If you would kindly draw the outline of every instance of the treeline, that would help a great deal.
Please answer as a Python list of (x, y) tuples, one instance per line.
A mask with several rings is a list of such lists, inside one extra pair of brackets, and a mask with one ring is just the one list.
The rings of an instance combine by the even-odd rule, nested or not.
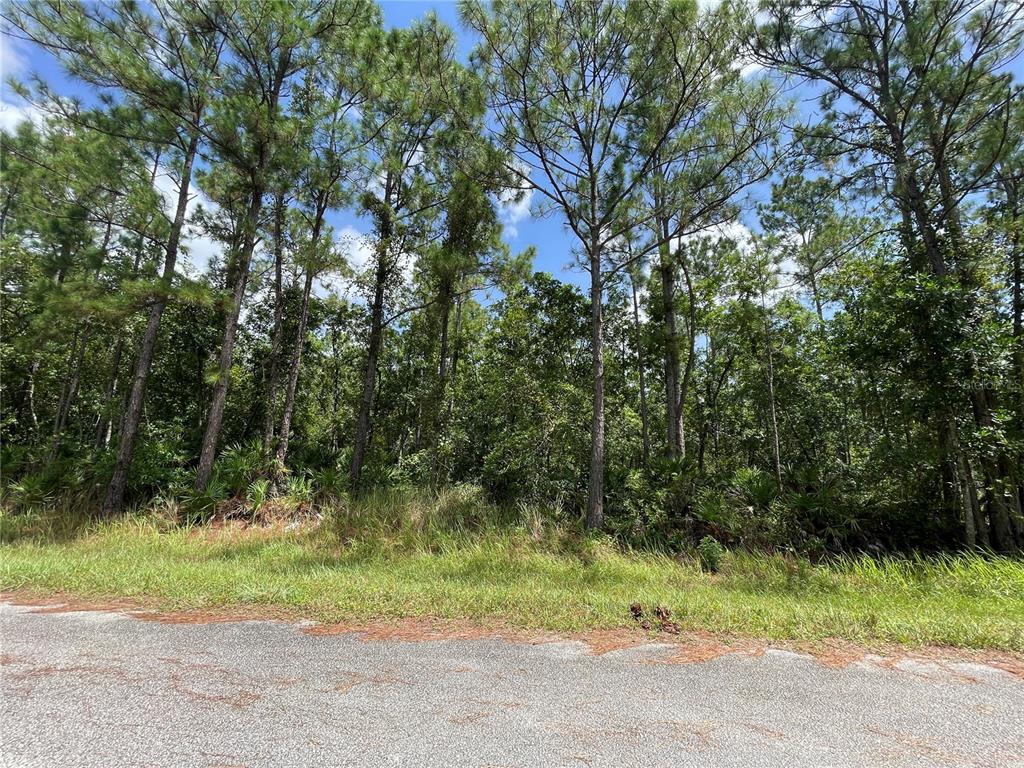
[[(815, 4), (767, 0), (757, 9), (729, 1), (704, 11), (691, 2), (462, 2), (459, 15), (476, 44), (468, 64), (460, 61), (455, 33), (431, 15), (405, 29), (387, 29), (373, 1), (87, 3), (51, 0), (5, 6), (6, 32), (52, 52), (88, 98), (73, 98), (37, 80), (15, 86), (37, 116), (2, 134), (2, 418), (4, 506), (17, 511), (69, 496), (107, 515), (163, 497), (206, 516), (222, 506), (284, 497), (301, 504), (388, 485), (478, 484), (498, 503), (537, 503), (633, 542), (680, 547), (706, 534), (745, 545), (823, 551), (976, 547), (1015, 552), (1024, 544), (1024, 348), (1021, 283), (1024, 100), (1012, 69), (1024, 43), (1024, 8), (1012, 0), (845, 0)], [(527, 203), (565, 226), (586, 289), (532, 271), (532, 250), (513, 255), (502, 238), (502, 206)], [(360, 214), (371, 234), (353, 243), (331, 224), (342, 209)], [(209, 264), (197, 258), (200, 243), (220, 245)]]

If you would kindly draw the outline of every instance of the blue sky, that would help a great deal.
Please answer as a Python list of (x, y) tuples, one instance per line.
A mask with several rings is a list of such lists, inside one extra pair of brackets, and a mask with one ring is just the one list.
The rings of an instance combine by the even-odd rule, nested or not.
[[(526, 200), (523, 204), (506, 207), (502, 212), (506, 240), (513, 252), (519, 252), (530, 246), (534, 246), (537, 252), (535, 270), (555, 273), (563, 279), (582, 285), (586, 284), (584, 276), (580, 271), (568, 268), (572, 263), (571, 249), (575, 244), (576, 238), (565, 231), (562, 220), (557, 214), (551, 214), (542, 218), (529, 215), (530, 200)], [(460, 23), (457, 11), (457, 5), (455, 1), (425, 2), (414, 0), (389, 0), (381, 3), (385, 24), (391, 26), (404, 26), (432, 11), (444, 22), (457, 31), (460, 55), (465, 61), (476, 42), (475, 36)]]
[[(585, 274), (572, 266), (572, 250), (576, 244), (575, 238), (565, 230), (562, 218), (556, 212), (540, 217), (531, 212), (529, 199), (521, 203), (502, 206), (501, 215), (505, 228), (505, 238), (514, 253), (531, 246), (536, 247), (535, 269), (554, 273), (563, 279), (582, 286), (586, 283)], [(62, 94), (88, 97), (88, 92), (81, 84), (68, 80), (53, 57), (33, 46), (4, 37), (0, 55), (0, 74), (23, 79), (36, 73)], [(380, 3), (387, 26), (404, 26), (432, 11), (458, 33), (460, 57), (466, 59), (475, 42), (474, 36), (460, 24), (455, 1), (385, 0)], [(350, 252), (356, 262), (364, 258), (369, 247), (367, 243), (357, 244), (356, 235), (369, 232), (369, 224), (350, 210), (333, 213), (329, 221), (351, 246)], [(28, 113), (4, 82), (3, 86), (0, 126), (10, 127)], [(753, 213), (754, 205), (767, 197), (768, 183), (753, 188), (742, 204), (741, 222), (748, 227), (756, 227)], [(201, 267), (217, 246), (196, 235), (191, 241), (192, 258)], [(806, 89), (798, 89), (787, 94), (798, 100), (798, 111), (807, 112), (813, 109), (813, 94)], [(1024, 74), (1024, 61), (1019, 59), (1010, 66), (1019, 82)], [(162, 189), (170, 195), (175, 192), (169, 179)], [(703, 6), (715, 0), (699, 0)], [(541, 199), (534, 193), (533, 202)]]
[[(535, 269), (559, 274), (562, 278), (582, 285), (584, 281), (581, 272), (565, 269), (571, 262), (571, 249), (575, 240), (564, 231), (561, 219), (556, 214), (541, 218), (531, 216), (528, 201), (502, 206), (501, 217), (505, 226), (505, 238), (514, 253), (533, 245), (537, 251)], [(3, 78), (0, 126), (11, 127), (31, 112), (6, 84), (8, 76), (23, 80), (37, 74), (60, 94), (89, 100), (89, 88), (68, 78), (54, 57), (33, 45), (4, 37), (0, 51), (0, 72)], [(443, 21), (458, 32), (460, 57), (466, 59), (474, 44), (474, 37), (459, 23), (456, 2), (424, 2), (416, 0), (386, 0), (380, 3), (386, 26), (405, 26), (432, 11)], [(356, 234), (369, 232), (369, 223), (351, 211), (344, 210), (331, 213), (330, 222), (346, 243), (350, 243), (351, 255), (357, 262), (366, 255), (367, 244), (358, 245), (354, 239)], [(190, 242), (193, 261), (202, 266), (217, 247), (202, 237), (193, 237)], [(160, 188), (169, 198), (175, 191), (173, 183), (168, 179)]]

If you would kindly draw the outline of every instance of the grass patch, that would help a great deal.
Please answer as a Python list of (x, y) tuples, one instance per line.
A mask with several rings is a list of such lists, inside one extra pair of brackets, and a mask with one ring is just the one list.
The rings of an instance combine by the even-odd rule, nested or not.
[(629, 604), (664, 605), (683, 628), (787, 640), (845, 639), (869, 645), (893, 642), (910, 645), (934, 644), (1024, 652), (1024, 562), (1010, 558), (970, 555), (907, 559), (847, 558), (817, 565), (797, 558), (730, 552), (723, 557), (718, 574), (704, 573), (696, 557), (622, 551), (606, 538), (585, 536), (554, 524), (541, 524), (536, 513), (525, 509), (499, 526), (471, 517), (479, 512), (465, 507), (466, 499), (414, 503), (408, 498), (374, 499), (338, 512), (314, 530), (187, 528), (138, 517), (112, 523), (53, 526), (25, 516), (0, 515), (0, 587), (61, 592), (88, 598), (144, 598), (170, 609), (258, 606), (284, 609), (324, 622), (425, 616), (509, 624), (520, 628), (565, 631), (632, 626)]

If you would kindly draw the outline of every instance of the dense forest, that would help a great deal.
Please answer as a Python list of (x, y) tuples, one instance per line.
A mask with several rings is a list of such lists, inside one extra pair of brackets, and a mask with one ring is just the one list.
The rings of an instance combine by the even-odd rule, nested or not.
[[(758, 6), (673, 0), (460, 2), (458, 30), (429, 15), (407, 28), (387, 27), (374, 0), (88, 2), (28, 0), (3, 5), (4, 35), (55, 57), (75, 90), (32, 76), (6, 85), (32, 115), (2, 133), (2, 333), (0, 371), (3, 507), (15, 513), (67, 502), (101, 517), (171, 505), (189, 522), (276, 509), (306, 515), (383, 486), (469, 487), (495, 505), (523, 506), (609, 533), (631, 546), (688, 547), (709, 535), (728, 545), (810, 553), (980, 548), (1013, 553), (1024, 546), (1024, 98), (1021, 87), (1024, 8), (1018, 0), (765, 0)], [(535, 271), (533, 250), (510, 250), (503, 210), (519, 204), (564, 226), (566, 274)], [(367, 236), (348, 238), (331, 222), (339, 210), (359, 215)], [(217, 244), (210, 259), (199, 258), (199, 242)]]

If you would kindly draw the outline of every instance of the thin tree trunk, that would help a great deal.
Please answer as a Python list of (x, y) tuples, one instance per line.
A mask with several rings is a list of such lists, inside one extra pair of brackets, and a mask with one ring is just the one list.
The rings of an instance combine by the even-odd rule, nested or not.
[[(83, 322), (81, 332), (76, 332), (75, 338), (79, 343), (78, 357), (74, 357), (74, 346), (72, 352), (74, 364), (69, 367), (68, 376), (62, 395), (55, 424), (49, 459), (50, 463), (55, 459), (60, 449), (73, 405), (77, 397), (81, 379), (81, 370), (86, 349), (93, 329), (88, 315)], [(100, 261), (95, 270), (94, 279), (98, 281), (107, 253), (112, 233), (112, 222), (108, 220), (100, 249)], [(64, 253), (68, 253), (68, 249), (64, 248)]]
[(124, 342), (123, 335), (118, 334), (112, 357), (111, 368), (111, 374), (105, 389), (99, 417), (97, 423), (94, 447), (97, 452), (105, 450), (109, 445), (111, 434), (111, 427), (113, 420), (111, 411), (117, 398), (120, 378), (121, 359), (123, 354)]
[(451, 357), (452, 361), (449, 379), (452, 383), (452, 392), (447, 402), (447, 406), (446, 423), (451, 424), (456, 395), (456, 387), (458, 367), (460, 356), (460, 343), (459, 345), (462, 316), (463, 302), (463, 295), (461, 294), (456, 298), (455, 305), (455, 318)]
[(38, 357), (34, 357), (28, 369), (26, 393), (25, 401), (33, 432), (38, 433), (39, 429), (38, 417), (36, 412), (35, 401), (35, 378), (38, 373), (40, 366), (40, 361)]
[[(1009, 211), (1010, 225), (1011, 268), (1010, 279), (1012, 328), (1012, 369), (1013, 377), (1010, 388), (1010, 396), (1014, 403), (1016, 414), (1016, 431), (1018, 436), (1024, 436), (1024, 290), (1022, 286), (1024, 275), (1022, 264), (1024, 221), (1020, 207), (1020, 178), (1006, 177), (1001, 180)], [(1019, 544), (1024, 547), (1024, 519), (1020, 518), (1024, 510), (1024, 473), (1019, 460), (1010, 460), (1013, 470), (1010, 474), (1015, 490), (1018, 515), (1016, 519), (1016, 532)]]
[(332, 361), (332, 412), (331, 435), (331, 446), (332, 452), (336, 452), (339, 446), (338, 433), (338, 414), (340, 406), (340, 367), (338, 358), (337, 323), (332, 321), (330, 332), (330, 337)]
[(680, 261), (687, 292), (687, 335), (688, 344), (687, 351), (687, 357), (680, 386), (677, 410), (678, 416), (678, 428), (679, 456), (683, 459), (686, 455), (686, 420), (685, 408), (692, 379), (696, 356), (696, 333), (697, 313), (695, 293), (685, 252), (680, 251)]
[(644, 468), (648, 466), (650, 455), (649, 419), (647, 403), (646, 378), (643, 351), (637, 287), (634, 275), (630, 274), (634, 328), (634, 342), (636, 350), (636, 356), (638, 377), (641, 424), (642, 450), (642, 460)]
[(440, 468), (440, 448), (443, 432), (446, 426), (445, 414), (446, 410), (445, 398), (447, 382), (448, 348), (448, 331), (452, 300), (452, 288), (449, 280), (445, 278), (442, 282), (439, 299), (441, 318), (441, 325), (439, 335), (439, 354), (437, 384), (437, 389), (434, 399), (434, 420), (432, 454), (432, 476), (436, 484), (439, 480)]
[[(981, 450), (980, 461), (990, 516), (990, 531), (993, 543), (998, 550), (1005, 552), (1014, 551), (1017, 547), (1015, 532), (1014, 519), (1017, 515), (1015, 489), (1011, 487), (1008, 481), (1008, 467), (1003, 460), (1002, 451), (997, 455), (993, 455), (991, 451)], [(970, 393), (975, 424), (980, 430), (991, 431), (994, 423), (984, 388), (974, 386)], [(977, 368), (972, 359), (972, 368)]]
[[(904, 246), (915, 271), (941, 277), (948, 275), (948, 269), (929, 215), (928, 205), (913, 166), (909, 158), (903, 138), (898, 128), (900, 124), (888, 93), (884, 93), (888, 128), (893, 147), (896, 178), (893, 192), (904, 222), (903, 233)], [(946, 424), (945, 431), (950, 437), (941, 441), (944, 461), (954, 468), (954, 477), (964, 478), (969, 471), (969, 465), (956, 439), (955, 415), (947, 410), (939, 415)], [(976, 499), (972, 480), (964, 480), (970, 492), (953, 494), (959, 499), (959, 515), (965, 526), (965, 541), (978, 535), (980, 511), (976, 513)], [(916, 258), (917, 249), (912, 227), (916, 227), (918, 237), (924, 246), (925, 263)], [(924, 318), (929, 325), (931, 312), (926, 308)], [(936, 350), (939, 361), (944, 359), (944, 350)], [(969, 525), (968, 517), (974, 518)]]
[(274, 431), (276, 421), (279, 360), (283, 334), (283, 314), (284, 308), (282, 283), (283, 263), (283, 229), (285, 209), (283, 192), (277, 192), (274, 201), (274, 227), (273, 231), (274, 245), (274, 316), (266, 385), (267, 391), (265, 406), (262, 451), (264, 463), (270, 458), (273, 449)]
[[(111, 374), (104, 392), (104, 397), (97, 423), (94, 448), (97, 453), (109, 447), (112, 429), (113, 419), (112, 411), (116, 400), (120, 384), (121, 364), (125, 342), (123, 332), (119, 330), (112, 359)], [(145, 243), (141, 233), (138, 239), (131, 273), (132, 279), (137, 279), (139, 272)], [(159, 160), (158, 153), (151, 175), (151, 183), (155, 183)]]
[[(1005, 552), (1015, 551), (1019, 546), (1017, 530), (1020, 526), (1020, 515), (1016, 485), (1012, 480), (1011, 461), (1004, 446), (996, 445), (991, 450), (982, 450), (980, 458), (990, 513), (991, 534), (998, 549)], [(938, 221), (948, 230), (950, 242), (955, 253), (962, 254), (965, 247), (958, 203), (944, 146), (939, 134), (931, 100), (926, 98), (923, 106), (926, 122), (929, 127), (929, 140), (939, 185), (943, 216)], [(992, 412), (995, 407), (993, 392), (985, 387), (971, 387), (970, 395), (975, 424), (980, 432), (990, 432), (994, 424)], [(962, 281), (969, 286), (977, 285), (977, 278), (969, 260), (958, 269)], [(969, 362), (972, 378), (976, 380), (980, 368), (976, 352), (970, 351)]]
[(990, 533), (988, 524), (982, 512), (978, 497), (977, 490), (971, 465), (965, 454), (961, 450), (959, 454), (963, 469), (968, 508), (974, 519), (973, 527), (982, 546), (987, 549), (991, 547)]
[[(306, 338), (310, 299), (315, 272), (313, 263), (307, 266), (306, 276), (304, 284), (300, 314), (291, 360), (275, 462), (275, 487), (280, 480), (280, 474), (284, 469), (287, 456), (298, 381)], [(318, 218), (312, 238), (312, 251), (314, 255), (318, 244), (321, 220)]]
[(144, 404), (145, 390), (151, 370), (162, 315), (168, 299), (168, 293), (172, 284), (179, 246), (187, 208), (193, 166), (199, 143), (198, 134), (193, 134), (184, 155), (180, 186), (175, 213), (168, 236), (160, 288), (150, 299), (150, 310), (146, 328), (139, 347), (129, 396), (122, 423), (115, 467), (103, 502), (102, 511), (104, 515), (115, 514), (121, 510)]
[(78, 392), (80, 380), (80, 374), (85, 352), (91, 332), (91, 328), (87, 322), (85, 328), (80, 332), (76, 332), (69, 358), (67, 376), (58, 407), (48, 459), (48, 463), (52, 463), (56, 458), (62, 444), (64, 434), (70, 415), (70, 411)]
[[(251, 195), (241, 236), (242, 245), (235, 261), (236, 272), (231, 305), (226, 321), (218, 363), (218, 376), (213, 390), (196, 477), (195, 488), (200, 491), (205, 490), (212, 474), (226, 403), (239, 316), (244, 297), (253, 252), (255, 247), (266, 184), (264, 176), (268, 168), (272, 146), (269, 139), (258, 144), (256, 161), (250, 170)], [(286, 55), (279, 62), (266, 96), (266, 103), (269, 115), (277, 108), (291, 55)]]
[(0, 239), (3, 239), (6, 232), (6, 222), (12, 205), (20, 190), (20, 183), (10, 184), (10, 179), (8, 180), (9, 187), (8, 192), (5, 196), (2, 210), (0, 210)]
[(604, 402), (604, 368), (601, 261), (598, 239), (600, 235), (596, 227), (590, 232), (591, 314), (593, 377), (592, 422), (590, 476), (586, 520), (586, 528), (595, 529), (603, 525), (604, 441), (605, 435)]
[(762, 308), (764, 312), (764, 333), (766, 352), (769, 417), (772, 439), (772, 447), (773, 469), (778, 490), (782, 491), (782, 478), (779, 434), (775, 392), (774, 360), (770, 330), (770, 322), (768, 314), (765, 308), (764, 295), (762, 292)]
[(978, 501), (970, 465), (959, 444), (955, 420), (951, 412), (947, 412), (944, 418), (942, 439), (943, 451), (946, 458), (952, 485), (951, 495), (957, 501), (964, 529), (964, 543), (968, 549), (976, 547), (980, 537), (986, 547), (988, 543), (988, 532), (983, 519)]
[(819, 328), (824, 330), (825, 323), (823, 313), (823, 308), (818, 285), (817, 272), (813, 268), (809, 268), (808, 271), (810, 285), (812, 294), (812, 298), (817, 316), (819, 321)]
[(253, 187), (247, 212), (241, 247), (234, 262), (235, 270), (231, 301), (226, 320), (218, 363), (217, 378), (213, 389), (196, 477), (195, 486), (197, 490), (205, 490), (212, 474), (226, 404), (239, 318), (249, 274), (251, 260), (256, 240), (263, 195), (263, 186), (256, 182)]
[(679, 415), (680, 385), (680, 366), (675, 301), (675, 274), (674, 267), (667, 243), (659, 249), (660, 259), (658, 271), (661, 279), (664, 367), (666, 412), (666, 453), (669, 458), (678, 458), (682, 452)]
[(1018, 429), (1024, 434), (1024, 286), (1024, 269), (1022, 269), (1022, 254), (1024, 246), (1021, 241), (1024, 228), (1024, 220), (1019, 209), (1020, 204), (1016, 187), (1012, 187), (1012, 193), (1008, 191), (1008, 197), (1010, 201), (1012, 234), (1011, 239), (1012, 262), (1011, 281), (1011, 297), (1013, 352), (1014, 372), (1015, 378), (1013, 383), (1016, 394)]
[(370, 425), (374, 400), (377, 364), (383, 337), (383, 308), (385, 285), (390, 270), (388, 265), (391, 229), (390, 220), (385, 212), (382, 216), (380, 228), (381, 239), (378, 248), (375, 276), (374, 297), (371, 305), (370, 328), (363, 385), (358, 414), (350, 473), (350, 482), (352, 489), (359, 489), (363, 466), (368, 446)]

